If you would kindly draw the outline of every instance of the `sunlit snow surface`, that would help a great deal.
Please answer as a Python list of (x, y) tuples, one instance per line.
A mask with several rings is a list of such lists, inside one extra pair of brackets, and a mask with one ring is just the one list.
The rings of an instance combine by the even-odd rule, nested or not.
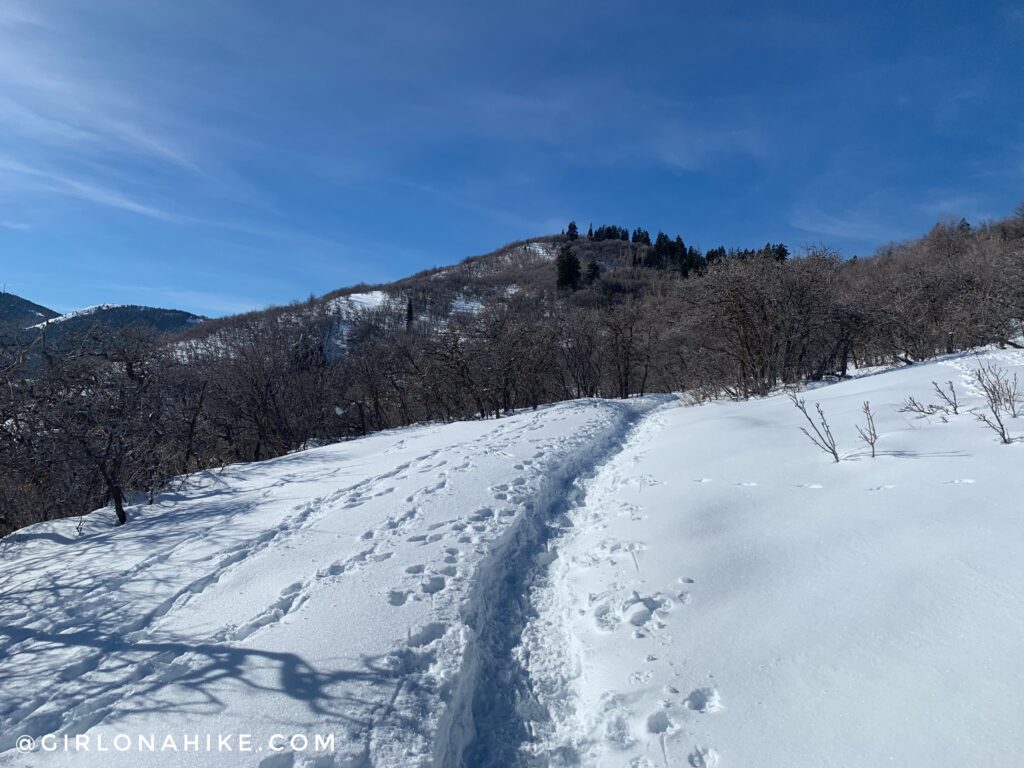
[[(128, 526), (113, 529), (108, 509), (89, 515), (79, 536), (74, 519), (33, 526), (0, 542), (0, 765), (431, 766), (543, 764), (599, 766), (1009, 766), (1023, 762), (1024, 680), (1024, 442), (1003, 446), (969, 414), (925, 421), (896, 411), (907, 395), (929, 402), (932, 381), (953, 381), (969, 408), (982, 402), (968, 380), (975, 359), (965, 355), (814, 389), (804, 395), (828, 414), (844, 460), (836, 465), (799, 434), (800, 416), (785, 397), (692, 407), (672, 398), (567, 403), (496, 420), (410, 428), (195, 477), (150, 505), (132, 507)], [(335, 734), (332, 753), (17, 753), (16, 737), (87, 734), (91, 736), (246, 733), (261, 747), (271, 734)], [(874, 461), (855, 438), (864, 399), (872, 403), (881, 438)], [(990, 350), (982, 357), (1024, 373), (1019, 352)], [(1024, 437), (1024, 418), (1010, 432)]]

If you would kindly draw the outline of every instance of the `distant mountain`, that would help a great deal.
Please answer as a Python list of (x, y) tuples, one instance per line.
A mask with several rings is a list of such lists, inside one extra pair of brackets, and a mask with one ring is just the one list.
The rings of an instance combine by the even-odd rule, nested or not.
[[(403, 324), (408, 311), (417, 322), (444, 323), (456, 316), (476, 315), (491, 305), (508, 301), (514, 296), (527, 302), (542, 296), (554, 296), (556, 301), (575, 304), (602, 303), (607, 295), (639, 294), (665, 278), (665, 270), (643, 268), (655, 251), (653, 245), (618, 239), (593, 240), (582, 237), (571, 241), (564, 235), (544, 235), (509, 243), (489, 253), (466, 258), (458, 262), (425, 270), (389, 283), (368, 284), (362, 283), (333, 291), (307, 301), (257, 310), (245, 314), (216, 318), (190, 328), (184, 337), (192, 342), (210, 338), (246, 319), (265, 317), (294, 317), (325, 310), (337, 320), (333, 342), (343, 347), (348, 326), (361, 314), (378, 312), (396, 318)], [(601, 275), (601, 282), (592, 289), (573, 292), (556, 291), (556, 260), (560, 250), (568, 244), (584, 270), (595, 264)]]
[(59, 313), (13, 294), (5, 292), (0, 292), (0, 329), (21, 329), (57, 317)]
[(135, 326), (141, 326), (157, 333), (177, 334), (203, 322), (207, 319), (181, 310), (148, 307), (136, 305), (119, 305), (103, 304), (78, 310), (26, 326), (25, 330), (35, 331), (40, 330), (45, 331), (48, 341), (59, 344), (76, 338), (97, 328), (109, 331)]
[(62, 315), (52, 310), (10, 293), (0, 293), (0, 338), (35, 336), (44, 332), (48, 346), (64, 346), (97, 329), (104, 333), (132, 326), (140, 326), (160, 334), (176, 334), (189, 329), (207, 320), (207, 318), (179, 310), (132, 305), (120, 305), (104, 304), (73, 311)]

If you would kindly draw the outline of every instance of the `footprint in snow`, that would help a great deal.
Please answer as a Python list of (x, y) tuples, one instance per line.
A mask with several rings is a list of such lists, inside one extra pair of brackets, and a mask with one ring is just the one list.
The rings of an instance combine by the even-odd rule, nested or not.
[(431, 575), (422, 580), (420, 587), (425, 594), (434, 594), (443, 590), (446, 585), (446, 581), (445, 577), (438, 575)]
[(636, 739), (632, 732), (630, 722), (634, 717), (625, 704), (625, 696), (607, 693), (602, 696), (601, 711), (601, 717), (604, 727), (604, 739), (620, 749), (626, 749), (636, 743)]
[(659, 710), (648, 717), (647, 722), (647, 729), (650, 734), (663, 734), (671, 732), (675, 730), (676, 726), (667, 713), (663, 710)]
[(406, 590), (393, 590), (388, 593), (388, 601), (391, 606), (400, 606), (406, 603), (411, 593)]
[(432, 622), (416, 633), (409, 636), (407, 643), (410, 647), (418, 648), (429, 644), (441, 638), (447, 630), (447, 625), (440, 622)]
[(411, 574), (417, 575), (423, 573), (426, 567), (422, 564), (414, 564), (406, 568), (406, 573)]
[(869, 491), (880, 491), (893, 489), (896, 486), (890, 485), (883, 485), (870, 488)]
[(594, 621), (598, 628), (605, 631), (614, 631), (621, 623), (621, 616), (614, 610), (610, 604), (605, 603), (597, 607), (594, 611)]
[(703, 747), (697, 747), (689, 754), (688, 761), (692, 768), (717, 768), (719, 761), (719, 755), (714, 749)]
[(721, 698), (719, 692), (713, 688), (699, 688), (691, 692), (684, 702), (684, 706), (688, 709), (702, 713), (709, 713), (721, 711), (724, 708), (721, 702)]

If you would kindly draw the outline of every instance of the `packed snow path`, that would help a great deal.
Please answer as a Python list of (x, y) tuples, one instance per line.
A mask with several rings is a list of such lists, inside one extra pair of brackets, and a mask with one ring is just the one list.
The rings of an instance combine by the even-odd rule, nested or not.
[[(134, 506), (129, 525), (115, 530), (106, 510), (89, 515), (79, 536), (71, 519), (35, 526), (0, 542), (0, 764), (138, 765), (139, 751), (17, 753), (16, 738), (89, 734), (92, 743), (121, 734), (253, 734), (253, 749), (266, 748), (272, 734), (335, 735), (332, 752), (145, 754), (146, 765), (458, 766), (470, 752), (482, 761), (509, 753), (514, 732), (490, 727), (517, 713), (502, 696), (518, 632), (525, 622), (521, 569), (529, 570), (579, 479), (618, 448), (634, 421), (672, 397), (622, 402), (578, 401), (494, 421), (406, 429), (193, 478), (178, 494), (165, 494), (154, 506)], [(474, 729), (474, 718), (482, 718), (487, 728)]]

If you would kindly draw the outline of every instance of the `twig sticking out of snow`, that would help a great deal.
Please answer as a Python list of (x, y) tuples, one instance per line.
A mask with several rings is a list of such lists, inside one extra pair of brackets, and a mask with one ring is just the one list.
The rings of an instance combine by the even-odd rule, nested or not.
[(1017, 418), (1020, 414), (1022, 402), (1019, 380), (1015, 372), (1011, 378), (1008, 372), (993, 364), (981, 365), (973, 371), (973, 378), (983, 392), (988, 410), (976, 413), (976, 418), (989, 428), (996, 432), (1003, 444), (1011, 444), (1013, 440), (1005, 423), (1006, 418)]
[(914, 413), (923, 418), (934, 415), (940, 409), (936, 406), (931, 404), (925, 405), (916, 400), (913, 396), (909, 396), (898, 411), (902, 413)]
[(944, 405), (940, 405), (930, 406), (938, 410), (941, 410), (948, 415), (959, 415), (960, 404), (956, 390), (952, 381), (947, 381), (944, 387), (934, 381), (932, 382), (934, 390)]
[(824, 452), (832, 456), (837, 464), (840, 460), (836, 443), (829, 426), (820, 403), (815, 404), (819, 424), (815, 422), (807, 411), (806, 401), (791, 392), (789, 397), (795, 407), (802, 413), (813, 430), (813, 434), (802, 426), (801, 430), (814, 445)]
[(872, 459), (876, 457), (876, 444), (878, 439), (878, 435), (874, 421), (874, 415), (871, 409), (869, 401), (865, 401), (863, 405), (862, 410), (866, 419), (866, 425), (862, 427), (858, 425), (857, 430), (860, 440), (870, 446)]

